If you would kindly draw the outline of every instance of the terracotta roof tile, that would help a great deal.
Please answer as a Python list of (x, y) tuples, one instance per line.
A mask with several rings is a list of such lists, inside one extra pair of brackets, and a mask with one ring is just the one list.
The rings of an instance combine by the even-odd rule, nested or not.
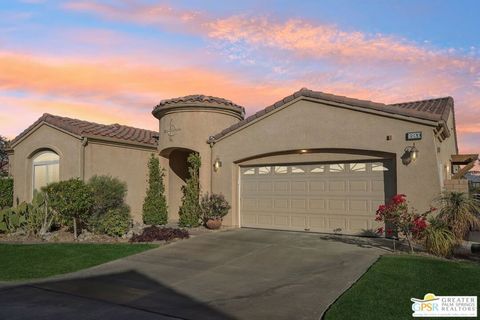
[(453, 107), (454, 102), (452, 97), (445, 97), (441, 98), (391, 104), (387, 104), (358, 99), (310, 90), (306, 88), (303, 88), (298, 91), (280, 100), (260, 111), (248, 117), (244, 120), (239, 122), (240, 125), (234, 125), (213, 136), (216, 140), (230, 132), (276, 109), (281, 107), (297, 98), (302, 97), (318, 99), (373, 110), (399, 115), (438, 122), (447, 119), (450, 111)]
[(13, 145), (23, 137), (32, 129), (43, 122), (59, 128), (78, 136), (108, 137), (128, 142), (139, 143), (154, 146), (158, 143), (157, 142), (155, 137), (159, 134), (154, 131), (143, 129), (117, 124), (106, 125), (75, 119), (53, 115), (45, 113), (34, 123), (11, 141), (10, 145)]
[(222, 98), (211, 96), (204, 95), (200, 94), (190, 95), (176, 98), (161, 100), (159, 104), (154, 108), (154, 114), (158, 110), (162, 108), (167, 106), (185, 103), (201, 103), (214, 104), (226, 106), (234, 108), (243, 113), (245, 111), (243, 107), (232, 102), (232, 101)]

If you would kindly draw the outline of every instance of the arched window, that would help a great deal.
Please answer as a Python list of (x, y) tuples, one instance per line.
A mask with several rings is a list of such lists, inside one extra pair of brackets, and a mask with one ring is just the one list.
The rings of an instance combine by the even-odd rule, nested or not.
[(42, 151), (33, 156), (33, 190), (40, 190), (44, 186), (50, 183), (59, 181), (59, 155), (51, 151)]

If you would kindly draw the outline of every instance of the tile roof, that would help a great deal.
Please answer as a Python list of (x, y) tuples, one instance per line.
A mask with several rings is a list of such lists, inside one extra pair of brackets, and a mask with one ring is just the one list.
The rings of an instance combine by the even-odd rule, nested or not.
[(81, 120), (58, 116), (45, 113), (39, 119), (10, 142), (10, 146), (14, 145), (32, 129), (41, 123), (46, 123), (81, 137), (93, 137), (118, 140), (131, 143), (156, 146), (157, 142), (156, 137), (159, 133), (153, 131), (117, 124), (112, 124), (108, 125), (95, 123)]
[(244, 114), (245, 110), (242, 106), (236, 104), (229, 100), (222, 98), (211, 96), (198, 94), (194, 95), (190, 95), (176, 98), (161, 100), (159, 104), (154, 108), (153, 113), (155, 113), (164, 107), (181, 104), (199, 103), (204, 104), (217, 105), (229, 107), (238, 111)]
[(453, 98), (449, 97), (392, 104), (387, 104), (352, 98), (302, 88), (302, 89), (263, 109), (241, 121), (225, 129), (221, 132), (213, 136), (213, 140), (216, 140), (254, 120), (270, 112), (283, 106), (291, 101), (300, 97), (313, 98), (357, 107), (361, 107), (366, 109), (379, 111), (396, 115), (399, 115), (438, 122), (447, 119), (451, 108), (453, 108)]

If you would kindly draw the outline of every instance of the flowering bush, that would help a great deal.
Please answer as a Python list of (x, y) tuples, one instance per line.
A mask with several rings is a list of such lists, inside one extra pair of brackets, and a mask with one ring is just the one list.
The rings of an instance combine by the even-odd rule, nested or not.
[(427, 228), (427, 215), (437, 209), (433, 208), (422, 214), (417, 213), (415, 210), (408, 208), (408, 204), (406, 199), (406, 195), (397, 193), (387, 205), (380, 205), (377, 211), (375, 220), (381, 222), (385, 222), (385, 230), (382, 226), (378, 230), (379, 233), (385, 233), (386, 236), (391, 236), (395, 234), (399, 236), (403, 236), (406, 240), (410, 248), (411, 252), (413, 252), (413, 247), (412, 240), (421, 238), (425, 229)]

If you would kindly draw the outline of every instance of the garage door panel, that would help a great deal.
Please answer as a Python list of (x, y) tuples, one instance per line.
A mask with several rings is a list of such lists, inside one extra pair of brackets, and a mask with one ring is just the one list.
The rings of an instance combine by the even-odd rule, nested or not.
[(304, 229), (307, 228), (307, 217), (303, 216), (291, 216), (291, 226), (296, 228), (300, 228)]
[(372, 163), (368, 162), (329, 164), (291, 165), (282, 165), (241, 168), (241, 226), (293, 230), (307, 230), (325, 232), (337, 232), (349, 234), (354, 234), (377, 227), (378, 223), (374, 221), (376, 208), (385, 201), (385, 193), (390, 194), (394, 189), (391, 166), (387, 161), (377, 161)]
[(346, 190), (346, 181), (342, 180), (337, 181), (333, 180), (328, 182), (328, 190), (331, 192), (345, 192)]
[(274, 184), (274, 192), (277, 193), (285, 193), (289, 192), (290, 188), (290, 182), (288, 181), (275, 181)]
[(258, 189), (257, 187), (258, 192), (272, 192), (273, 190), (273, 184), (270, 182), (264, 182), (262, 181), (257, 183), (258, 187)]
[(346, 230), (347, 223), (347, 219), (346, 218), (334, 217), (329, 217), (328, 219), (327, 217), (328, 223), (328, 227), (334, 232), (345, 232)]
[(331, 210), (336, 211), (338, 210), (345, 211), (346, 207), (346, 202), (348, 201), (341, 199), (329, 199), (328, 202), (328, 209)]
[(277, 209), (285, 209), (285, 210), (289, 209), (289, 199), (285, 199), (279, 198), (281, 199), (274, 199), (274, 208)]
[(358, 180), (356, 181), (349, 181), (349, 191), (352, 192), (364, 192), (364, 193), (369, 191), (369, 181), (367, 180)]
[(290, 220), (290, 216), (288, 215), (275, 215), (274, 218), (274, 222), (275, 226), (282, 226), (287, 227), (291, 224), (289, 222)]
[(318, 192), (321, 192), (325, 191), (326, 188), (325, 187), (326, 182), (324, 181), (311, 181), (309, 184), (309, 189), (310, 193), (315, 194)]
[(258, 205), (258, 209), (262, 210), (267, 209), (272, 209), (273, 207), (273, 203), (272, 199), (258, 199), (257, 201)]
[(305, 181), (292, 181), (291, 185), (291, 189), (292, 193), (297, 193), (304, 194), (307, 190), (307, 182)]
[(298, 210), (305, 211), (307, 208), (306, 204), (306, 199), (292, 199), (291, 202), (291, 207), (292, 211), (296, 211)]
[(309, 199), (309, 209), (312, 210), (316, 211), (325, 209), (325, 200), (323, 199)]
[(350, 211), (354, 211), (367, 213), (369, 210), (369, 200), (361, 199), (357, 200), (349, 200), (349, 207)]
[(369, 218), (362, 218), (364, 219), (357, 218), (353, 218), (349, 220), (349, 229), (364, 230), (368, 230), (369, 228)]

